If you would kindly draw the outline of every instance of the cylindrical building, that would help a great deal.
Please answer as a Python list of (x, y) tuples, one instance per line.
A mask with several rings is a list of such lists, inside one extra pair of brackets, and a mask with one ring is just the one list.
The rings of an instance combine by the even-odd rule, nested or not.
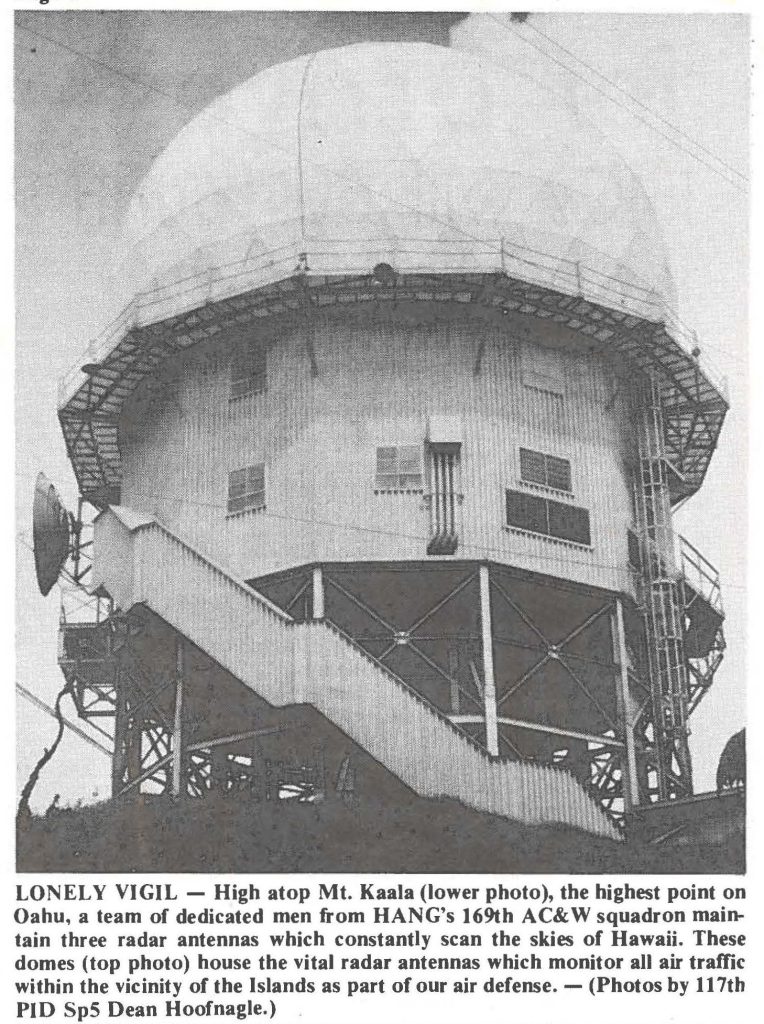
[[(711, 682), (723, 649), (718, 581), (712, 567), (672, 530), (672, 507), (700, 488), (727, 408), (723, 388), (703, 367), (696, 340), (670, 313), (671, 283), (652, 209), (637, 179), (597, 132), (537, 84), (437, 46), (371, 43), (318, 53), (265, 71), (219, 100), (191, 122), (159, 157), (135, 197), (127, 222), (135, 302), (94, 347), (91, 361), (66, 382), (59, 415), (82, 495), (97, 508), (93, 578), (118, 609), (98, 707), (116, 716), (115, 795), (152, 781), (179, 793), (251, 783), (261, 773), (276, 794), (320, 771), (324, 788), (346, 793), (359, 773), (399, 780), (423, 795), (451, 795), (479, 808), (529, 821), (562, 821), (604, 834), (630, 806), (692, 793), (687, 718)], [(98, 673), (84, 670), (72, 637), (63, 657), (87, 713)]]

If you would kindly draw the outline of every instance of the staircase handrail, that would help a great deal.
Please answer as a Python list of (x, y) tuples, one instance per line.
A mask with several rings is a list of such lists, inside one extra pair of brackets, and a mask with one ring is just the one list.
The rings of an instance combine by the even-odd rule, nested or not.
[(251, 598), (255, 600), (274, 616), (286, 625), (295, 626), (294, 618), (258, 591), (253, 588), (242, 579), (179, 536), (156, 518), (152, 518), (133, 527), (132, 532), (137, 533), (155, 529), (162, 533), (183, 548), (193, 557), (210, 568), (216, 573), (234, 584)]
[(338, 635), (363, 657), (370, 662), (397, 685), (408, 692), (416, 700), (461, 737), (485, 759), (493, 761), (504, 761), (513, 759), (500, 756), (492, 755), (486, 750), (471, 736), (456, 723), (452, 721), (448, 715), (372, 654), (364, 648), (348, 634), (334, 623), (327, 619), (313, 621), (320, 622), (327, 628)]
[(716, 568), (686, 537), (679, 535), (679, 542), (682, 576), (689, 585), (721, 615), (723, 612), (719, 572)]

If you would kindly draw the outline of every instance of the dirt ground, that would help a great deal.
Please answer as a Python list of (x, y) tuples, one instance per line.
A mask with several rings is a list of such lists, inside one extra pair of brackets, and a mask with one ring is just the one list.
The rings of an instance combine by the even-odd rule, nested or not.
[(367, 798), (353, 807), (334, 799), (318, 804), (259, 802), (240, 794), (174, 803), (166, 797), (143, 797), (131, 804), (55, 809), (20, 826), (17, 838), (17, 867), (20, 872), (408, 872), (431, 873), (739, 873), (745, 870), (743, 836), (734, 836), (721, 843), (671, 847), (605, 840), (565, 828), (531, 827), (479, 813), (451, 800), (428, 800), (412, 796), (390, 802)]

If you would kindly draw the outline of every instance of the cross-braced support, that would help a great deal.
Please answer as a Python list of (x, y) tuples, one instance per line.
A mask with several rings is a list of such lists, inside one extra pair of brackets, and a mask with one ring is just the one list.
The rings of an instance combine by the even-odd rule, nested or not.
[(206, 675), (220, 671), (179, 634), (138, 612), (94, 621), (62, 624), (60, 664), (73, 691), (80, 716), (89, 720), (104, 717), (113, 718), (112, 798), (133, 801), (141, 793), (169, 793), (176, 799), (205, 796), (210, 793), (244, 792), (263, 799), (264, 774), (262, 740), (278, 746), (284, 733), (291, 737), (283, 764), (283, 785), (291, 784), (299, 771), (309, 772), (311, 799), (317, 799), (317, 775), (304, 753), (303, 725), (285, 721), (259, 724), (250, 695), (241, 692), (233, 679), (214, 687)]
[[(300, 622), (325, 619), (446, 716), (491, 756), (561, 766), (581, 781), (615, 819), (656, 796), (653, 690), (648, 669), (650, 637), (634, 599), (591, 586), (499, 564), (441, 560), (414, 564), (380, 563), (307, 565), (252, 584)], [(274, 740), (268, 750), (256, 749), (260, 737), (288, 729), (284, 720), (257, 706), (258, 698), (147, 609), (137, 606), (126, 616), (113, 615), (106, 621), (65, 626), (62, 637), (62, 668), (73, 681), (81, 715), (114, 715), (113, 795), (128, 800), (144, 790), (172, 793), (176, 798), (240, 790), (315, 794), (305, 742)], [(690, 680), (688, 713), (706, 691), (723, 649), (716, 574), (696, 559), (703, 571), (693, 584), (685, 573), (676, 577), (682, 604), (683, 649)], [(351, 773), (343, 771), (341, 789), (345, 793)], [(266, 787), (264, 760), (272, 763)], [(305, 726), (288, 723), (290, 733)]]
[(494, 609), (494, 644), (496, 649), (499, 741), (501, 753), (537, 763), (552, 763), (568, 768), (617, 820), (639, 801), (636, 742), (634, 734), (635, 678), (629, 655), (621, 597), (528, 574), (513, 575), (509, 570), (491, 566), (491, 581)]
[[(490, 646), (483, 643), (484, 636), (491, 636), (491, 620), (486, 567), (447, 564), (437, 567), (423, 567), (423, 572), (431, 572), (417, 594), (408, 589), (407, 600), (397, 600), (398, 587), (406, 585), (406, 576), (395, 567), (381, 566), (375, 579), (377, 587), (368, 587), (368, 568), (324, 565), (319, 573), (313, 570), (313, 618), (317, 610), (378, 661), (398, 675), (453, 720), (457, 723), (491, 753), (498, 753), (494, 688)], [(260, 589), (278, 600), (278, 591), (260, 585)], [(281, 600), (295, 612), (295, 598), (287, 598)], [(377, 595), (385, 591), (389, 597), (381, 604)], [(297, 578), (292, 587), (300, 595)], [(322, 591), (315, 589), (318, 580)]]
[[(575, 774), (616, 818), (640, 801), (635, 728), (643, 682), (629, 652), (626, 622), (619, 622), (616, 594), (487, 563), (442, 562), (406, 566), (386, 563), (309, 566), (253, 582), (254, 587), (299, 618), (322, 616), (433, 704), (493, 756), (557, 764)], [(639, 616), (631, 615), (641, 629)]]

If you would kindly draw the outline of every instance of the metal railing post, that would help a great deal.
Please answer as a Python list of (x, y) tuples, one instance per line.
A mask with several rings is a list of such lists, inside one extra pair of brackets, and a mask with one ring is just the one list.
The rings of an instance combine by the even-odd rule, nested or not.
[(486, 747), (489, 753), (495, 756), (499, 754), (497, 711), (494, 669), (491, 607), (490, 602), (490, 585), (489, 566), (481, 565), (479, 571), (483, 666), (483, 690), (486, 736)]
[(175, 696), (175, 702), (172, 747), (173, 756), (172, 767), (172, 794), (175, 799), (179, 799), (182, 795), (183, 781), (183, 762), (184, 758), (183, 745), (183, 708), (184, 686), (184, 652), (182, 639), (178, 635), (176, 639)]

